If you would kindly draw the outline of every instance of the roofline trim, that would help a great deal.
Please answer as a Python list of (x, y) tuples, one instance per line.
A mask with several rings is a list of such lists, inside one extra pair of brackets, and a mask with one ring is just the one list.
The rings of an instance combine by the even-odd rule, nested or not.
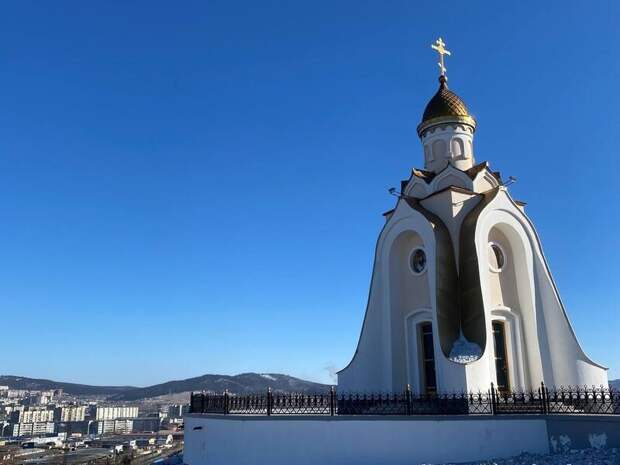
[(417, 130), (418, 136), (421, 137), (426, 130), (433, 126), (441, 124), (447, 124), (451, 123), (464, 124), (469, 126), (475, 131), (477, 125), (476, 121), (472, 116), (466, 115), (450, 115), (446, 116), (435, 117), (425, 121), (423, 121), (418, 125)]

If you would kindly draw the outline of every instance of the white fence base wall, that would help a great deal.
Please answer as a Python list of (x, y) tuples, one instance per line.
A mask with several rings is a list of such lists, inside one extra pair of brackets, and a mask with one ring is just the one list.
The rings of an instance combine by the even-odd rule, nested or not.
[(273, 417), (194, 415), (185, 416), (185, 433), (184, 462), (189, 465), (414, 465), (427, 463), (460, 462), (512, 456), (522, 452), (549, 453), (549, 444), (545, 418), (472, 417)]

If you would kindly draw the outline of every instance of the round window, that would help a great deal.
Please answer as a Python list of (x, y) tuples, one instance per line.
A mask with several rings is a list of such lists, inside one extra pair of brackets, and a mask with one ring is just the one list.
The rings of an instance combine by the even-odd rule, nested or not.
[(491, 271), (498, 272), (502, 270), (505, 264), (505, 255), (502, 248), (497, 243), (491, 242), (489, 245), (489, 264)]
[(426, 262), (427, 264), (426, 255), (424, 249), (420, 248), (415, 248), (411, 254), (410, 259), (410, 265), (412, 270), (415, 274), (419, 274), (423, 273), (426, 269)]

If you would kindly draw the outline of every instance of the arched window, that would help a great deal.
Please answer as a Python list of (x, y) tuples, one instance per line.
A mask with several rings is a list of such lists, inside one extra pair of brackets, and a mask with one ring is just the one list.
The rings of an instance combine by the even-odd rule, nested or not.
[(420, 367), (422, 384), (424, 392), (429, 393), (437, 393), (437, 385), (436, 378), (432, 323), (430, 322), (423, 322), (418, 325), (418, 330), (420, 345)]
[(452, 150), (452, 154), (454, 158), (463, 157), (464, 155), (464, 146), (463, 141), (459, 138), (453, 138), (451, 142)]
[(496, 373), (497, 388), (501, 391), (507, 391), (510, 389), (509, 374), (506, 336), (505, 323), (497, 320), (492, 322), (494, 346), (494, 353)]

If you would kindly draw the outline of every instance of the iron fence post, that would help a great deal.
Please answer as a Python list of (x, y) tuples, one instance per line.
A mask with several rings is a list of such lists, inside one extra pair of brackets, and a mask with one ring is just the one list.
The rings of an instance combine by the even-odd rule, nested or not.
[(330, 416), (334, 416), (335, 414), (335, 390), (334, 386), (331, 386), (330, 391)]
[(267, 415), (270, 416), (271, 416), (272, 410), (272, 391), (270, 387), (268, 387), (267, 394)]
[(229, 396), (227, 388), (224, 392), (224, 414), (228, 414), (229, 412)]
[(542, 414), (547, 414), (548, 412), (546, 394), (546, 389), (544, 383), (544, 381), (541, 381), (541, 386), (539, 390), (541, 398), (541, 406)]
[(406, 384), (406, 391), (405, 395), (406, 399), (406, 414), (408, 415), (412, 415), (412, 393), (410, 384)]
[(491, 402), (491, 413), (492, 415), (496, 415), (496, 396), (495, 391), (494, 384), (495, 383), (491, 382), (490, 392)]

